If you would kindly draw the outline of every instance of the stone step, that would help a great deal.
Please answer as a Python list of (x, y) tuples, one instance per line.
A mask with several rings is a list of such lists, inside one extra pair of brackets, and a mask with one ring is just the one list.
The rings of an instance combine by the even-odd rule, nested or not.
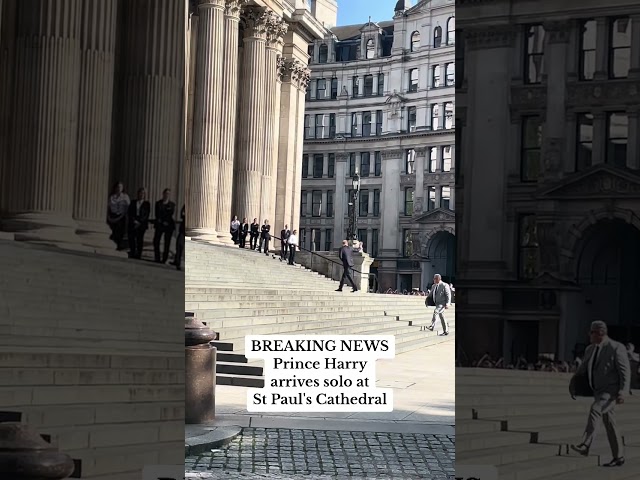
[[(185, 298), (185, 310), (189, 311), (197, 309), (202, 310), (248, 309), (263, 308), (289, 308), (308, 307), (312, 306), (317, 307), (332, 307), (336, 306), (336, 301), (335, 297), (320, 298), (301, 298), (297, 295), (294, 299), (290, 296), (278, 298), (266, 297), (269, 299), (253, 299), (245, 301), (236, 301), (228, 299), (222, 300), (209, 300), (199, 299), (195, 301), (190, 299)], [(419, 305), (414, 305), (399, 303), (393, 303), (385, 304), (385, 307), (390, 311), (394, 308), (412, 308), (415, 313), (425, 315), (426, 309)], [(367, 296), (354, 295), (354, 299), (349, 301), (349, 306), (366, 306), (372, 308), (379, 308), (375, 303), (369, 302)]]
[(531, 459), (516, 463), (504, 465), (500, 466), (498, 470), (500, 480), (538, 480), (547, 479), (551, 476), (584, 468), (598, 465), (598, 458), (595, 456), (583, 457), (578, 455), (572, 456), (564, 455), (562, 456), (554, 456), (541, 459)]
[(217, 361), (216, 366), (216, 374), (227, 374), (237, 376), (248, 376), (259, 377), (263, 376), (263, 368), (256, 366), (248, 365), (244, 363), (229, 363), (225, 362)]
[(234, 363), (234, 364), (241, 363), (247, 364), (248, 360), (245, 355), (233, 353), (229, 353), (225, 351), (218, 351), (217, 354), (217, 359), (219, 362)]
[(527, 432), (501, 432), (492, 435), (483, 432), (479, 433), (473, 433), (458, 435), (456, 433), (456, 450), (476, 450), (526, 444), (530, 443), (530, 434)]
[(502, 421), (487, 421), (468, 419), (456, 419), (455, 430), (457, 436), (464, 434), (493, 433), (501, 431), (502, 425)]
[[(557, 445), (548, 445), (521, 443), (512, 445), (507, 448), (503, 446), (472, 450), (465, 449), (456, 447), (456, 460), (459, 464), (470, 465), (489, 465), (496, 466), (508, 464), (518, 463), (533, 459), (547, 459), (558, 455), (562, 449)], [(456, 445), (457, 443), (457, 434), (456, 436)]]
[(223, 385), (236, 386), (258, 388), (264, 388), (264, 377), (239, 376), (235, 375), (224, 374), (216, 375), (216, 385)]
[[(312, 306), (296, 307), (292, 307), (234, 308), (218, 309), (212, 304), (208, 306), (203, 302), (198, 303), (190, 303), (185, 309), (198, 313), (198, 318), (221, 320), (227, 318), (235, 318), (242, 317), (247, 318), (281, 316), (303, 316), (310, 319), (313, 315), (326, 314), (346, 314), (350, 313), (357, 314), (379, 314), (379, 309), (368, 305), (345, 305), (323, 306), (316, 305)], [(415, 314), (415, 309), (410, 306), (406, 307), (396, 307), (393, 312), (395, 316), (405, 313), (410, 314)]]

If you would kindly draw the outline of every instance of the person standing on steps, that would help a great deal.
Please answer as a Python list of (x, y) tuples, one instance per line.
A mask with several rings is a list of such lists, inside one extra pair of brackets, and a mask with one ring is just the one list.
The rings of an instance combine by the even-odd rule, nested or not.
[(250, 226), (250, 249), (253, 250), (257, 250), (260, 226), (257, 220), (257, 218), (254, 218), (252, 223)]
[(585, 396), (593, 395), (594, 399), (590, 409), (582, 442), (576, 445), (570, 445), (573, 450), (584, 456), (588, 455), (599, 421), (603, 422), (612, 453), (614, 459), (603, 465), (609, 467), (622, 466), (625, 462), (622, 439), (615, 420), (615, 406), (623, 404), (625, 399), (625, 395), (629, 392), (631, 372), (628, 354), (624, 345), (611, 339), (608, 335), (608, 329), (606, 323), (601, 321), (593, 321), (590, 328), (590, 338), (591, 344), (585, 350), (584, 360), (572, 378), (569, 387), (571, 396), (575, 401), (576, 395)]
[[(170, 201), (171, 190), (167, 187), (163, 192), (162, 199), (158, 200), (155, 205), (155, 221), (154, 250), (155, 262), (160, 263), (166, 263), (168, 259), (173, 232), (175, 231), (175, 223), (174, 216), (176, 207), (174, 202)], [(164, 249), (161, 254), (160, 243), (164, 235)]]
[(431, 325), (427, 328), (432, 331), (434, 330), (436, 320), (439, 316), (442, 325), (443, 331), (442, 335), (448, 335), (448, 325), (444, 314), (444, 310), (448, 309), (451, 303), (451, 291), (449, 285), (446, 283), (441, 281), (441, 274), (434, 274), (434, 283), (430, 291), (430, 295), (435, 306), (434, 314), (433, 315)]
[(288, 227), (286, 224), (280, 233), (281, 237), (280, 261), (286, 261), (288, 254), (288, 239), (291, 234), (291, 232)]
[(353, 260), (353, 256), (351, 246), (350, 248), (348, 240), (343, 240), (342, 245), (339, 251), (339, 257), (342, 262), (343, 266), (343, 273), (341, 278), (339, 288), (335, 291), (342, 291), (345, 281), (345, 280), (349, 282), (353, 288), (352, 292), (357, 293), (358, 289), (353, 280), (351, 275), (351, 271), (354, 265)]
[(107, 218), (107, 222), (112, 232), (110, 238), (116, 245), (118, 251), (125, 249), (124, 238), (127, 226), (127, 214), (130, 203), (130, 199), (128, 195), (124, 190), (123, 183), (118, 181), (113, 185), (108, 201)]
[(183, 205), (180, 216), (180, 222), (177, 240), (176, 241), (176, 251), (174, 261), (172, 264), (176, 267), (177, 270), (181, 271), (181, 261), (184, 250), (185, 240), (185, 206)]
[(148, 224), (150, 215), (150, 204), (146, 199), (146, 193), (145, 189), (141, 187), (137, 193), (137, 200), (129, 205), (128, 214), (128, 233), (130, 253), (130, 258), (140, 259), (143, 251), (144, 236), (148, 228)]
[(239, 247), (243, 249), (247, 248), (246, 247), (246, 239), (248, 234), (249, 226), (247, 222), (247, 218), (245, 217), (242, 222), (240, 226), (239, 235)]
[(289, 235), (287, 244), (288, 248), (288, 265), (295, 265), (295, 254), (298, 247), (298, 239), (297, 230), (293, 230), (293, 232)]
[(240, 222), (237, 216), (234, 216), (230, 224), (230, 233), (232, 237), (232, 239), (235, 245), (239, 245)]
[(261, 239), (259, 252), (264, 253), (268, 256), (269, 254), (269, 242), (271, 238), (270, 231), (271, 226), (269, 225), (269, 221), (265, 220), (261, 228), (261, 232), (260, 237)]

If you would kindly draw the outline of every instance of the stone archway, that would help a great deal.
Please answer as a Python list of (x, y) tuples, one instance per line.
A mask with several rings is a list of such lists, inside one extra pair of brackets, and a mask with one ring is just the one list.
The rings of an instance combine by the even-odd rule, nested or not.
[(455, 282), (456, 260), (456, 239), (453, 228), (444, 228), (433, 230), (425, 235), (421, 244), (421, 255), (424, 259), (423, 264), (423, 284), (430, 284), (435, 273), (441, 274), (445, 282), (450, 283)]

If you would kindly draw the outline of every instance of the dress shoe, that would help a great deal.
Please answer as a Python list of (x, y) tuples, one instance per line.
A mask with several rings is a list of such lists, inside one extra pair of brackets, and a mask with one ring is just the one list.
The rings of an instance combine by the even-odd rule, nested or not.
[(620, 466), (624, 465), (625, 461), (624, 457), (618, 457), (620, 458), (615, 458), (608, 463), (607, 463), (602, 466), (607, 467), (613, 467)]
[(343, 290), (341, 289), (337, 289), (334, 291), (338, 292), (342, 292)]
[(358, 289), (354, 289), (353, 288), (352, 293), (354, 293), (358, 292)]
[(426, 328), (431, 331), (435, 330), (434, 329), (434, 327), (432, 326), (427, 326)]
[(580, 445), (571, 445), (571, 449), (583, 456), (588, 456), (589, 452), (589, 447), (583, 444), (578, 444)]

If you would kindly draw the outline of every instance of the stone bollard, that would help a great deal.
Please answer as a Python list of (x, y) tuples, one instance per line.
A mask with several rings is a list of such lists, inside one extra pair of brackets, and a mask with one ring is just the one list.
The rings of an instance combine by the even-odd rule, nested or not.
[(185, 424), (200, 424), (212, 422), (215, 417), (215, 384), (216, 362), (216, 348), (209, 344), (217, 335), (203, 323), (197, 320), (193, 314), (185, 313), (185, 367), (186, 371), (185, 386)]
[(27, 480), (58, 480), (70, 478), (75, 469), (74, 461), (68, 455), (61, 453), (28, 426), (16, 424), (0, 424), (0, 478), (10, 480), (16, 479)]

